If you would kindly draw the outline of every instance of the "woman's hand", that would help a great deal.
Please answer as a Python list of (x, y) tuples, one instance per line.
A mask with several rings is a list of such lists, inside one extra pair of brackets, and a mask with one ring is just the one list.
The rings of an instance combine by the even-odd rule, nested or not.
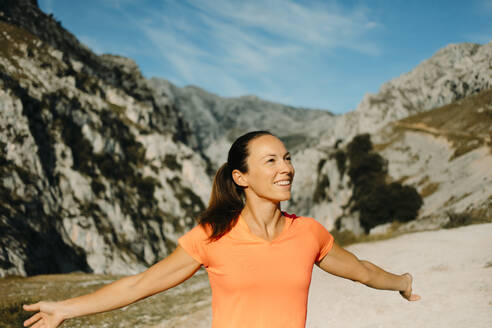
[(56, 302), (46, 302), (42, 301), (40, 302), (23, 306), (24, 310), (29, 311), (39, 311), (32, 316), (24, 322), (24, 327), (39, 328), (55, 328), (59, 326), (65, 319), (62, 314), (58, 311)]
[(399, 292), (403, 298), (407, 299), (409, 301), (417, 301), (421, 299), (420, 295), (414, 294), (412, 294), (412, 286), (413, 278), (408, 272), (401, 276), (405, 279), (406, 284), (406, 288), (403, 290), (399, 291)]

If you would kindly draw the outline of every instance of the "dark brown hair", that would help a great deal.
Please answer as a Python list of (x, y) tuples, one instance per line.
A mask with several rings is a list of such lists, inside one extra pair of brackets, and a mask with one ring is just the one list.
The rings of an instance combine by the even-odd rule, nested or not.
[(198, 223), (204, 226), (210, 225), (212, 232), (210, 236), (210, 240), (218, 240), (231, 229), (236, 223), (240, 213), (245, 205), (245, 196), (243, 188), (235, 183), (232, 177), (232, 171), (236, 169), (244, 173), (248, 173), (247, 159), (249, 155), (249, 151), (248, 144), (254, 139), (264, 135), (274, 135), (267, 131), (254, 131), (245, 134), (234, 141), (228, 153), (228, 160), (218, 170), (214, 178), (211, 195), (207, 209), (198, 216)]

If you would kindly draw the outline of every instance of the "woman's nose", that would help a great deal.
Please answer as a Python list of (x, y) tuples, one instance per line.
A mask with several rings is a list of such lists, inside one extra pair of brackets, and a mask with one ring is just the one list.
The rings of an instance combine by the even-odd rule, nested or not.
[(286, 160), (282, 160), (281, 163), (281, 172), (290, 173), (294, 172), (292, 164), (288, 161)]

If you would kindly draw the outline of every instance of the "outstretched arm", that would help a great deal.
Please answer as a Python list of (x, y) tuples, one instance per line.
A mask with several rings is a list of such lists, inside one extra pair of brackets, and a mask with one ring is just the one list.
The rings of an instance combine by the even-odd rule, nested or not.
[(33, 304), (23, 306), (26, 311), (40, 311), (24, 322), (24, 326), (55, 328), (66, 319), (95, 313), (108, 311), (122, 307), (175, 286), (181, 283), (193, 275), (199, 269), (200, 264), (189, 255), (179, 245), (172, 254), (143, 272), (139, 274), (123, 278), (111, 283), (92, 293), (58, 302), (40, 302)]
[(332, 248), (328, 253), (317, 265), (326, 272), (345, 278), (362, 283), (370, 287), (378, 289), (391, 290), (399, 291), (404, 298), (410, 301), (415, 301), (420, 299), (420, 295), (412, 294), (412, 276), (408, 273), (401, 275), (397, 275), (387, 272), (370, 262), (358, 259), (355, 255), (339, 246), (335, 243)]

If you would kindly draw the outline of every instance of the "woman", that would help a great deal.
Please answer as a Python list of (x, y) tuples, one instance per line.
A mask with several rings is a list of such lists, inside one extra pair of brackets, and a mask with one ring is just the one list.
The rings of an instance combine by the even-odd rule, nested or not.
[(305, 327), (307, 300), (312, 268), (315, 263), (326, 272), (362, 283), (373, 288), (398, 291), (406, 300), (415, 301), (421, 297), (412, 293), (412, 278), (410, 274), (396, 275), (387, 272), (369, 262), (360, 260), (351, 253), (336, 245), (330, 233), (314, 219), (287, 214), (280, 209), (280, 202), (291, 198), (291, 187), (295, 172), (289, 154), (280, 140), (267, 131), (255, 131), (243, 135), (234, 142), (228, 154), (228, 161), (216, 172), (209, 207), (199, 217), (199, 224), (178, 240), (179, 245), (171, 255), (139, 274), (123, 278), (90, 294), (58, 302), (40, 302), (23, 307), (28, 311), (40, 311), (24, 322), (24, 326), (55, 328), (68, 318), (116, 309), (175, 286), (192, 276), (202, 265), (207, 269), (212, 291), (213, 327)]

